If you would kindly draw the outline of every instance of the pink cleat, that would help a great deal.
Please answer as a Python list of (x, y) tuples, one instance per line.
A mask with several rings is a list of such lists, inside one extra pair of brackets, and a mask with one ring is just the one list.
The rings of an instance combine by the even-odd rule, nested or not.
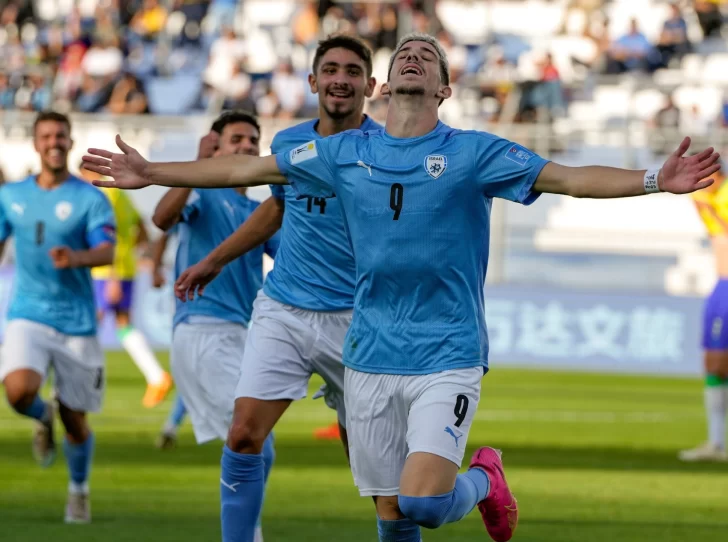
[(511, 539), (517, 527), (518, 517), (517, 501), (511, 492), (505, 478), (501, 457), (501, 451), (490, 447), (484, 447), (477, 450), (471, 459), (470, 468), (479, 468), (486, 472), (490, 481), (490, 489), (487, 497), (477, 505), (483, 519), (487, 532), (495, 542), (506, 542)]

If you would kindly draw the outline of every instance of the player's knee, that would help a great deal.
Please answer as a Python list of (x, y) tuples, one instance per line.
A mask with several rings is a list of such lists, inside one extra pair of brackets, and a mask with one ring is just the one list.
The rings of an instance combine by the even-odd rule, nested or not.
[(228, 448), (237, 453), (252, 454), (258, 454), (263, 452), (264, 445), (267, 435), (253, 420), (247, 419), (242, 420), (234, 420), (229, 430), (227, 444)]
[(438, 497), (420, 497), (402, 496), (400, 495), (398, 499), (399, 508), (405, 516), (417, 524), (425, 528), (434, 529), (439, 527), (443, 524), (447, 514), (449, 502)]
[(67, 437), (70, 442), (74, 444), (80, 444), (86, 441), (90, 434), (90, 430), (85, 413), (73, 410), (67, 407), (61, 402), (59, 402), (59, 414), (62, 423), (66, 431)]
[(23, 371), (17, 371), (7, 375), (3, 383), (5, 388), (6, 398), (11, 407), (17, 411), (22, 411), (28, 408), (33, 402), (38, 392), (38, 385), (36, 385), (27, 378)]

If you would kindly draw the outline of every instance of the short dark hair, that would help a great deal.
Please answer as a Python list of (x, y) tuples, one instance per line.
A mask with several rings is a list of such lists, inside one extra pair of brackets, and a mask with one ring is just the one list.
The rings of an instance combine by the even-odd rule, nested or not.
[(261, 129), (257, 118), (250, 112), (243, 110), (230, 110), (222, 113), (212, 124), (211, 130), (221, 135), (225, 127), (230, 124), (241, 123), (247, 123), (253, 126), (260, 133)]
[(314, 55), (312, 68), (315, 75), (322, 58), (329, 50), (336, 48), (341, 48), (346, 49), (354, 53), (364, 62), (366, 70), (367, 77), (371, 76), (373, 71), (372, 56), (372, 51), (368, 45), (362, 40), (353, 36), (343, 34), (329, 35), (326, 39), (320, 41)]
[(69, 132), (71, 131), (71, 123), (69, 118), (65, 115), (61, 113), (53, 111), (45, 111), (39, 113), (36, 117), (34, 121), (33, 128), (33, 133), (35, 134), (37, 127), (41, 122), (52, 121), (61, 123), (65, 124), (68, 128)]

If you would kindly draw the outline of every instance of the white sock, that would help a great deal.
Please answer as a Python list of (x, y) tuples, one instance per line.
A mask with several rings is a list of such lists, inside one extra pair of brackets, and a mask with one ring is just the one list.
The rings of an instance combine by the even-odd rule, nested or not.
[(255, 531), (255, 535), (254, 542), (263, 542), (262, 526), (258, 526)]
[(121, 343), (132, 359), (144, 376), (148, 384), (153, 385), (157, 385), (161, 383), (163, 379), (164, 371), (160, 365), (156, 357), (142, 333), (133, 328), (126, 328), (120, 332)]
[(728, 385), (721, 385), (719, 386), (706, 386), (705, 391), (705, 406), (708, 422), (708, 428), (709, 442), (725, 451), (726, 417), (726, 412), (728, 408)]
[(72, 481), (69, 481), (69, 490), (68, 490), (70, 494), (79, 495), (77, 494), (85, 495), (89, 495), (89, 485), (87, 481), (82, 483), (83, 484), (78, 484)]

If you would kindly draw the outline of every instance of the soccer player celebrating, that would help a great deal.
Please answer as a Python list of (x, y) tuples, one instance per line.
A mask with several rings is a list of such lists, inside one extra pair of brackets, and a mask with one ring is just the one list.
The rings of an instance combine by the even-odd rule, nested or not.
[[(110, 188), (102, 188), (113, 209), (117, 226), (117, 239), (113, 265), (97, 267), (92, 270), (97, 307), (97, 316), (100, 321), (108, 311), (114, 314), (118, 337), (122, 345), (146, 379), (148, 387), (141, 403), (148, 408), (153, 408), (163, 401), (172, 387), (172, 378), (161, 366), (143, 334), (131, 325), (130, 316), (134, 283), (137, 270), (136, 250), (138, 246), (146, 246), (148, 242), (148, 235), (142, 219), (130, 199), (123, 191)], [(81, 175), (90, 182), (99, 178), (98, 174), (81, 168)]]
[(66, 522), (85, 523), (91, 520), (88, 479), (94, 448), (94, 438), (85, 413), (99, 411), (105, 386), (103, 353), (96, 337), (95, 307), (90, 267), (112, 264), (114, 253), (114, 216), (108, 201), (101, 191), (68, 173), (67, 159), (72, 143), (70, 122), (63, 114), (45, 111), (37, 116), (33, 128), (33, 143), (41, 161), (41, 172), (18, 183), (11, 183), (0, 188), (0, 253), (7, 237), (14, 236), (16, 252), (16, 277), (0, 364), (0, 377), (4, 383), (8, 401), (18, 413), (38, 421), (33, 446), (34, 457), (43, 466), (51, 465), (56, 453), (53, 428), (55, 409), (52, 403), (41, 400), (39, 391), (49, 367), (53, 367), (59, 414), (66, 431), (63, 446), (70, 477), (69, 491), (65, 517)]
[[(256, 295), (263, 282), (263, 254), (275, 256), (279, 242), (278, 235), (273, 237), (233, 261), (221, 271), (216, 281), (206, 288), (203, 296), (188, 302), (177, 301), (171, 353), (172, 369), (181, 399), (188, 412), (198, 445), (217, 438), (226, 439), (232, 418), (234, 399), (244, 354), (248, 347), (246, 337)], [(178, 188), (168, 191), (158, 204), (153, 217), (154, 224), (166, 231), (176, 225), (179, 239), (175, 268), (177, 276), (188, 266), (198, 262), (236, 230), (260, 204), (245, 197), (245, 189), (194, 190)], [(231, 111), (222, 114), (213, 124), (210, 133), (201, 139), (198, 158), (239, 155), (259, 156), (260, 128), (256, 119), (244, 111)], [(273, 444), (271, 436), (262, 445), (263, 475), (260, 480), (264, 484), (273, 462)], [(259, 514), (251, 520), (253, 527), (257, 526), (256, 540), (261, 539)], [(237, 484), (231, 484), (230, 492), (243, 491)]]
[(437, 40), (425, 34), (411, 34), (400, 41), (390, 61), (389, 82), (381, 89), (390, 99), (385, 130), (370, 132), (350, 131), (321, 140), (313, 140), (289, 152), (262, 158), (235, 157), (192, 163), (153, 164), (118, 138), (121, 154), (92, 148), (86, 158), (99, 172), (113, 178), (107, 185), (133, 189), (155, 184), (170, 186), (248, 186), (261, 183), (290, 183), (301, 197), (338, 198), (354, 252), (357, 274), (354, 315), (344, 348), (347, 425), (352, 472), (361, 495), (374, 496), (380, 541), (419, 542), (421, 526), (433, 528), (459, 520), (477, 506), (490, 536), (498, 542), (511, 539), (518, 520), (517, 504), (506, 483), (499, 451), (486, 447), (475, 451), (467, 472), (458, 474), (480, 395), (481, 378), (487, 367), (488, 340), (484, 315), (483, 290), (487, 261), (491, 199), (498, 197), (530, 205), (541, 192), (593, 198), (628, 197), (659, 191), (689, 193), (711, 184), (706, 178), (717, 170), (718, 155), (711, 148), (691, 157), (683, 157), (691, 142), (687, 137), (659, 170), (637, 171), (597, 166), (567, 167), (553, 163), (514, 143), (483, 132), (455, 130), (438, 121), (438, 104), (451, 96), (447, 58)]
[[(339, 425), (345, 425), (345, 411), (342, 397), (344, 376), (342, 352), (354, 302), (355, 266), (338, 201), (334, 199), (312, 198), (298, 200), (292, 187), (273, 185), (273, 196), (263, 203), (237, 231), (203, 260), (183, 273), (178, 279), (176, 291), (184, 300), (198, 288), (207, 296), (206, 286), (227, 264), (262, 243), (282, 226), (282, 241), (275, 264), (257, 298), (236, 396), (233, 422), (223, 460), (222, 480), (227, 484), (241, 483), (235, 493), (222, 484), (223, 532), (224, 540), (238, 540), (237, 529), (245, 529), (247, 520), (255, 512), (247, 509), (262, 499), (262, 492), (239, 472), (258, 461), (262, 444), (290, 403), (305, 396), (311, 373), (318, 373), (326, 381), (325, 398), (326, 404), (337, 410)], [(334, 36), (320, 43), (314, 56), (311, 90), (319, 95), (319, 119), (303, 123), (278, 133), (272, 143), (273, 153), (289, 150), (309, 141), (354, 128), (366, 130), (381, 128), (363, 114), (365, 96), (371, 96), (375, 83), (371, 76), (371, 52), (363, 42), (350, 36)], [(341, 430), (342, 441), (346, 442), (346, 430)]]
[(724, 172), (721, 170), (713, 175), (714, 184), (692, 195), (696, 206), (710, 237), (717, 266), (718, 282), (706, 303), (704, 316), (702, 345), (705, 351), (704, 358), (704, 366), (706, 375), (704, 395), (708, 426), (708, 442), (693, 449), (681, 451), (679, 456), (682, 461), (728, 461), (726, 450), (726, 413), (728, 409), (728, 185), (726, 185)]

